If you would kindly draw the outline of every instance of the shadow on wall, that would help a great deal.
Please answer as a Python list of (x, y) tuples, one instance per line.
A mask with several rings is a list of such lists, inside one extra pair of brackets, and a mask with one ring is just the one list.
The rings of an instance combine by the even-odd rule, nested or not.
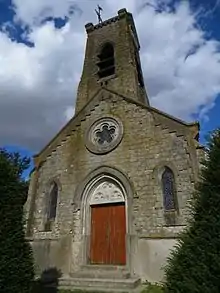
[(58, 289), (59, 279), (61, 276), (61, 272), (55, 268), (50, 268), (48, 269), (43, 271), (40, 278), (35, 281), (33, 286), (33, 290), (32, 293), (58, 293)]

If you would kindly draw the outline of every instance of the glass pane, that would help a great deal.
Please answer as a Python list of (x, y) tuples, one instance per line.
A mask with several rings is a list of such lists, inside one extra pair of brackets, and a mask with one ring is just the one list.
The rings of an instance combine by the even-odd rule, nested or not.
[(50, 194), (49, 211), (48, 219), (55, 219), (56, 215), (57, 204), (58, 192), (58, 187), (56, 183), (55, 184), (54, 182), (53, 187)]
[(175, 208), (175, 194), (174, 177), (173, 173), (170, 169), (166, 167), (164, 172), (162, 176), (163, 193), (164, 203), (164, 209), (167, 210), (174, 210)]

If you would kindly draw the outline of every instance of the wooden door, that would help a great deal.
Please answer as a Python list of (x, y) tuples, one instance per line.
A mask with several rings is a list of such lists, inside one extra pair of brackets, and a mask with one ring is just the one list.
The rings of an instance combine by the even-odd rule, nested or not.
[(99, 205), (91, 206), (91, 231), (90, 254), (90, 260), (92, 264), (103, 264), (122, 265), (126, 265), (126, 227), (125, 206), (123, 202), (119, 204), (109, 205)]
[(109, 247), (110, 251), (109, 256), (109, 260), (110, 264), (119, 265), (125, 265), (126, 263), (126, 224), (125, 207), (124, 203), (120, 204), (111, 206), (110, 211), (110, 240)]
[(105, 264), (108, 262), (109, 256), (109, 251), (108, 228), (109, 214), (109, 210), (107, 206), (99, 205), (97, 206), (91, 206), (91, 231), (90, 252), (90, 259), (91, 263), (96, 264)]

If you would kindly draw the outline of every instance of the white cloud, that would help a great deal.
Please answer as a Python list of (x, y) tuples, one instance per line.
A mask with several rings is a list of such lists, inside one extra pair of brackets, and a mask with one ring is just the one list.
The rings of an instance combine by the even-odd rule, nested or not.
[(16, 18), (30, 25), (38, 24), (47, 17), (59, 17), (63, 18), (73, 13), (73, 12), (77, 14), (81, 12), (77, 7), (78, 7), (77, 2), (79, 1), (67, 0), (36, 0), (38, 1), (32, 0), (14, 0), (13, 3), (15, 7), (16, 13)]
[[(86, 37), (84, 27), (87, 22), (96, 22), (96, 16), (94, 10), (97, 2), (89, 0), (80, 1), (62, 0), (14, 0), (16, 15), (16, 21), (29, 26), (31, 32), (26, 36), (35, 46), (31, 48), (24, 44), (11, 41), (5, 32), (0, 33), (0, 144), (19, 144), (30, 148), (36, 151), (46, 143), (64, 124), (71, 116), (73, 112), (77, 87), (81, 73), (83, 61)], [(220, 55), (217, 49), (220, 44), (216, 41), (207, 41), (203, 32), (196, 27), (196, 17), (190, 10), (186, 3), (180, 4), (175, 11), (170, 10), (168, 5), (169, 0), (158, 1), (154, 0), (148, 1), (149, 5), (144, 5), (147, 1), (123, 0), (124, 1), (104, 0), (99, 3), (104, 9), (103, 18), (108, 18), (116, 14), (118, 9), (125, 7), (134, 14), (135, 21), (141, 45), (141, 57), (146, 85), (152, 106), (156, 107), (183, 119), (191, 119), (193, 113), (203, 117), (214, 104), (216, 96), (220, 91)], [(53, 22), (42, 23), (43, 18), (51, 16), (60, 17), (69, 16), (69, 22), (59, 30), (55, 28)], [(159, 13), (154, 10), (156, 6), (163, 7), (163, 12)]]
[[(175, 13), (165, 13), (156, 14), (152, 9), (144, 10), (137, 19), (137, 24), (142, 45), (142, 64), (145, 76), (146, 83), (150, 96), (152, 105), (179, 117), (185, 119), (190, 119), (193, 114), (199, 113), (205, 114), (205, 109), (209, 109), (220, 90), (220, 55), (217, 50), (219, 45), (216, 41), (206, 41), (204, 33), (195, 27), (196, 21), (195, 16), (189, 12), (189, 7), (185, 4), (181, 4)], [(150, 25), (142, 26), (147, 18)], [(194, 48), (195, 50), (194, 54), (190, 54)]]

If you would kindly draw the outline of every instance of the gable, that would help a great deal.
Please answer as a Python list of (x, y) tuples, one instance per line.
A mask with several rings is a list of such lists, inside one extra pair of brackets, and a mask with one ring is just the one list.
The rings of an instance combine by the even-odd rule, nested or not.
[(188, 136), (193, 139), (198, 147), (199, 126), (199, 122), (191, 123), (187, 123), (154, 108), (143, 104), (127, 97), (120, 95), (113, 91), (103, 87), (104, 88), (99, 89), (96, 93), (81, 111), (78, 112), (58, 133), (43, 149), (40, 153), (34, 156), (34, 162), (36, 167), (40, 166), (46, 158), (70, 137), (72, 132), (78, 127), (80, 126), (82, 122), (92, 115), (95, 110), (100, 104), (103, 101), (115, 103), (121, 101), (123, 101), (128, 104), (132, 104), (139, 108), (143, 109), (147, 116), (147, 113), (151, 113), (153, 117), (155, 126), (159, 126), (169, 129), (169, 132), (173, 132), (177, 133), (177, 136)]

